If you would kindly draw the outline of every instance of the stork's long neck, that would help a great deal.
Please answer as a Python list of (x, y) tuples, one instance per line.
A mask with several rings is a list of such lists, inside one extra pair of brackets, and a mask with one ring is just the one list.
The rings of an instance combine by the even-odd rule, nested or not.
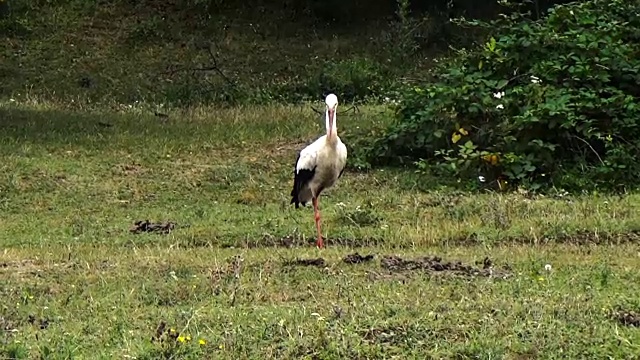
[(327, 142), (332, 143), (336, 143), (337, 139), (337, 130), (336, 115), (336, 111), (327, 109), (326, 112), (326, 120), (327, 138)]

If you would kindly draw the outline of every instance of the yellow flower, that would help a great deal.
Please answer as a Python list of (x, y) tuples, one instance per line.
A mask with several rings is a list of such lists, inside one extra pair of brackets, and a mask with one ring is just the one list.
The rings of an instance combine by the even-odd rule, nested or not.
[(539, 277), (538, 280), (539, 281), (544, 281), (544, 278), (543, 277)]
[(186, 337), (186, 341), (191, 341), (191, 338), (188, 334)]
[(173, 328), (170, 328), (170, 333), (174, 333), (177, 331)]
[(184, 343), (185, 341), (185, 337), (183, 336), (179, 336), (177, 339), (179, 342)]
[(461, 135), (456, 132), (454, 134), (453, 132), (451, 139), (454, 144), (458, 142), (461, 139), (462, 135)]
[(199, 345), (204, 346), (202, 345), (206, 345), (206, 340), (202, 339), (198, 339), (200, 340), (198, 341)]

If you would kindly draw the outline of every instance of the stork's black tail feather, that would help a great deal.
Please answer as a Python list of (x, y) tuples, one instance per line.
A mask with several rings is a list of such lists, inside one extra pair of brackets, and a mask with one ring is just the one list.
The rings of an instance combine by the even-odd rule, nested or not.
[[(315, 168), (311, 170), (307, 169), (300, 169), (300, 171), (296, 171), (295, 165), (294, 167), (294, 179), (293, 188), (290, 194), (292, 198), (289, 204), (295, 204), (295, 208), (298, 209), (301, 203), (302, 207), (306, 206), (306, 202), (300, 202), (299, 195), (302, 190), (310, 181), (313, 177), (315, 173)], [(300, 157), (299, 154), (296, 160), (296, 166)]]
[(291, 192), (291, 196), (292, 198), (290, 202), (290, 204), (295, 204), (295, 209), (299, 208), (299, 204), (300, 204), (298, 197), (298, 181), (296, 176), (294, 176), (294, 180), (293, 189)]

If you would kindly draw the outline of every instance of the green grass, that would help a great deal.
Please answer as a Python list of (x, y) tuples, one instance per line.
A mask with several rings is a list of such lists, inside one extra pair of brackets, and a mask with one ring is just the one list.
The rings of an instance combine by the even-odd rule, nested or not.
[[(615, 311), (640, 311), (636, 288), (640, 279), (637, 243), (639, 194), (533, 198), (521, 194), (465, 193), (439, 186), (438, 179), (424, 179), (408, 171), (386, 169), (360, 173), (349, 170), (320, 201), (328, 249), (313, 249), (314, 226), (311, 209), (295, 210), (289, 203), (293, 161), (299, 148), (323, 133), (323, 122), (307, 107), (280, 106), (169, 111), (166, 119), (139, 107), (116, 111), (70, 111), (47, 103), (1, 103), (0, 176), (0, 358), (344, 358), (505, 358), (509, 359), (560, 358), (631, 358), (639, 352), (640, 330), (618, 322)], [(451, 271), (389, 270), (381, 264), (385, 254), (411, 259), (434, 255), (476, 267), (487, 256), (493, 261), (495, 274), (508, 272), (509, 277), (462, 276)], [(387, 122), (389, 115), (382, 107), (364, 107), (359, 116), (339, 116), (339, 128), (346, 143)], [(175, 221), (178, 227), (169, 234), (131, 234), (129, 229), (136, 220)], [(373, 261), (355, 265), (342, 263), (343, 256), (355, 252), (377, 255)], [(176, 331), (163, 342), (152, 340), (161, 321)], [(291, 260), (323, 257), (325, 266), (294, 266)]]
[[(160, 103), (177, 105), (259, 103), (287, 100), (292, 101), (300, 97), (316, 98), (327, 87), (338, 87), (347, 92), (351, 85), (361, 88), (371, 85), (372, 79), (379, 79), (382, 86), (409, 72), (415, 78), (425, 56), (391, 65), (390, 59), (399, 54), (394, 47), (395, 35), (384, 22), (379, 21), (346, 29), (311, 24), (302, 19), (292, 20), (286, 11), (265, 14), (256, 9), (214, 11), (214, 15), (205, 16), (192, 6), (147, 2), (138, 6), (126, 1), (95, 3), (74, 0), (39, 4), (24, 0), (14, 0), (12, 16), (0, 20), (0, 59), (0, 97), (24, 100), (35, 97), (65, 102), (71, 107), (87, 103), (104, 105), (142, 103)], [(327, 64), (333, 64), (333, 70), (326, 68)]]

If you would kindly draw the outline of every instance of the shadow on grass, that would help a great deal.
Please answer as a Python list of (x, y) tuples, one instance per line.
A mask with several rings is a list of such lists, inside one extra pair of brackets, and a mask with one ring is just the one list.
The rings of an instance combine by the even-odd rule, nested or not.
[(61, 109), (31, 108), (19, 105), (0, 104), (0, 147), (7, 144), (11, 147), (24, 144), (46, 146), (73, 145), (93, 149), (138, 147), (145, 151), (152, 150), (166, 151), (186, 148), (190, 150), (206, 148), (248, 148), (242, 143), (259, 143), (264, 144), (291, 138), (295, 139), (306, 138), (309, 131), (317, 125), (310, 115), (301, 115), (299, 110), (280, 107), (252, 107), (219, 111), (212, 109), (199, 111), (195, 113), (171, 112), (167, 115), (158, 116), (150, 112), (134, 109), (127, 113), (105, 112), (93, 112)]
[(90, 150), (99, 150), (107, 148), (154, 147), (163, 148), (168, 145), (181, 147), (190, 146), (195, 143), (207, 143), (223, 132), (222, 125), (215, 123), (205, 125), (188, 122), (182, 122), (177, 118), (155, 116), (151, 114), (130, 114), (83, 112), (52, 109), (32, 109), (0, 105), (0, 146), (10, 151), (25, 145), (52, 147), (72, 145)]
[(109, 140), (108, 138), (125, 133), (129, 135), (148, 132), (150, 126), (160, 130), (160, 121), (156, 121), (156, 127), (150, 120), (151, 116), (140, 116), (125, 114), (105, 114), (69, 111), (53, 109), (29, 109), (14, 107), (0, 107), (0, 122), (3, 130), (0, 134), (0, 140), (21, 140), (51, 143), (91, 142)]

